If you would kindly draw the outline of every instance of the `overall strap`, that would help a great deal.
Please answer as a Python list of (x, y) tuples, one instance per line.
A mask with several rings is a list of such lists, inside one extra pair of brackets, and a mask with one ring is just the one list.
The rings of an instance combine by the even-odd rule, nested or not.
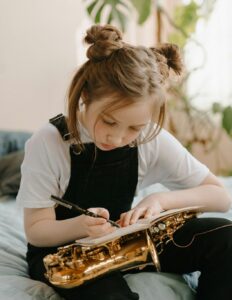
[(49, 118), (49, 123), (50, 123), (56, 127), (59, 132), (61, 136), (64, 141), (68, 141), (71, 137), (71, 135), (68, 130), (66, 119), (66, 117), (62, 114), (58, 114), (58, 115), (50, 119)]

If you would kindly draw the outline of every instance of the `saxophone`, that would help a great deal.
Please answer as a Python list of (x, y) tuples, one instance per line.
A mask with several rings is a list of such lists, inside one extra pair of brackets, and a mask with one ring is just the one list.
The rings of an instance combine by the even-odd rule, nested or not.
[(173, 240), (173, 234), (189, 220), (197, 216), (198, 213), (196, 208), (190, 208), (169, 213), (162, 217), (157, 218), (149, 224), (148, 228), (127, 234), (96, 245), (82, 245), (77, 241), (71, 244), (58, 248), (58, 252), (53, 254), (48, 254), (43, 260), (46, 270), (45, 277), (55, 286), (63, 288), (72, 288), (78, 286), (112, 271), (117, 270), (125, 271), (133, 268), (142, 269), (148, 265), (154, 265), (154, 269), (159, 272), (161, 268), (159, 261), (159, 256), (162, 252), (166, 244)]

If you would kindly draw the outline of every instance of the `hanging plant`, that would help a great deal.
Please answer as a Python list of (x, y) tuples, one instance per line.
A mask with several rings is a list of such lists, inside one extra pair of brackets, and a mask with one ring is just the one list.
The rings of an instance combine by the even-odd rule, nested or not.
[(182, 28), (184, 30), (185, 34), (185, 35), (180, 31), (175, 31), (169, 35), (169, 41), (177, 44), (181, 47), (184, 47), (189, 37), (195, 30), (197, 22), (200, 17), (199, 13), (198, 12), (200, 7), (196, 2), (192, 1), (189, 4), (185, 5), (177, 5), (174, 12), (173, 20), (175, 20), (175, 24), (178, 28)]

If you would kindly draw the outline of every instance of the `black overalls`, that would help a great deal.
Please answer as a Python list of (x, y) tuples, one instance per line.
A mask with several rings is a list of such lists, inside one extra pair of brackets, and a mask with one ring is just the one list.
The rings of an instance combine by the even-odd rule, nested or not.
[[(232, 300), (232, 222), (222, 218), (196, 218), (189, 221), (174, 233), (174, 241), (167, 244), (159, 257), (162, 271), (167, 272), (181, 274), (192, 272), (197, 270), (201, 271), (196, 298), (198, 300)], [(68, 187), (65, 193), (64, 198), (85, 208), (94, 207), (104, 207), (109, 210), (111, 219), (117, 220), (121, 213), (130, 209), (137, 183), (138, 173), (138, 157), (137, 148), (124, 147), (110, 151), (102, 151), (98, 149), (95, 158), (95, 147), (93, 143), (85, 144), (86, 150), (77, 155), (70, 145), (71, 167), (71, 175)], [(66, 299), (79, 300), (122, 300), (139, 299), (139, 295), (130, 290), (120, 271), (116, 271), (111, 274), (79, 287), (71, 289), (53, 288)], [(34, 279), (49, 283), (45, 278), (44, 273), (43, 257), (48, 254), (57, 252), (57, 248), (39, 248), (28, 244), (27, 258), (30, 276)], [(64, 139), (68, 137), (65, 119), (61, 116), (50, 121), (56, 126)], [(59, 205), (56, 209), (56, 219), (62, 219), (71, 218), (77, 214)]]
[[(78, 205), (83, 208), (98, 207), (103, 207), (109, 210), (111, 220), (115, 221), (119, 219), (121, 213), (130, 210), (137, 184), (138, 174), (138, 160), (137, 147), (131, 148), (127, 146), (110, 151), (103, 151), (95, 147), (94, 143), (85, 143), (85, 150), (78, 154), (75, 151), (74, 147), (70, 145), (71, 169), (71, 174), (68, 186), (63, 198)], [(103, 293), (106, 298), (100, 297), (100, 299), (109, 299), (109, 294), (118, 300), (129, 299), (138, 299), (137, 294), (131, 292), (120, 272), (114, 272), (111, 275), (79, 288), (67, 289), (57, 289), (59, 293), (66, 299), (98, 299), (97, 296)], [(28, 244), (27, 260), (29, 267), (29, 273), (32, 278), (38, 280), (48, 283), (44, 276), (45, 270), (42, 259), (46, 254), (58, 252), (56, 247), (38, 247)], [(50, 121), (59, 131), (64, 141), (69, 137), (66, 122), (64, 116), (60, 115), (50, 120)], [(78, 216), (78, 212), (70, 210), (60, 205), (55, 208), (57, 220), (67, 219)], [(107, 297), (107, 288), (108, 290), (108, 298)]]

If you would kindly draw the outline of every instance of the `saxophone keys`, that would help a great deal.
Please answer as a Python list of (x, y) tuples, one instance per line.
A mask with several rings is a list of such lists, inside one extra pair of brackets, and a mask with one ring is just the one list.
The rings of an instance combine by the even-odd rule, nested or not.
[(157, 226), (153, 226), (149, 229), (152, 235), (154, 235), (158, 234), (160, 230)]
[(164, 229), (165, 231), (166, 227), (165, 223), (159, 223), (158, 226), (159, 229), (163, 231)]
[(154, 233), (159, 233), (160, 230), (159, 227), (156, 226), (154, 227), (153, 228)]
[(166, 246), (170, 241), (171, 243), (172, 239), (168, 239), (165, 243)]

